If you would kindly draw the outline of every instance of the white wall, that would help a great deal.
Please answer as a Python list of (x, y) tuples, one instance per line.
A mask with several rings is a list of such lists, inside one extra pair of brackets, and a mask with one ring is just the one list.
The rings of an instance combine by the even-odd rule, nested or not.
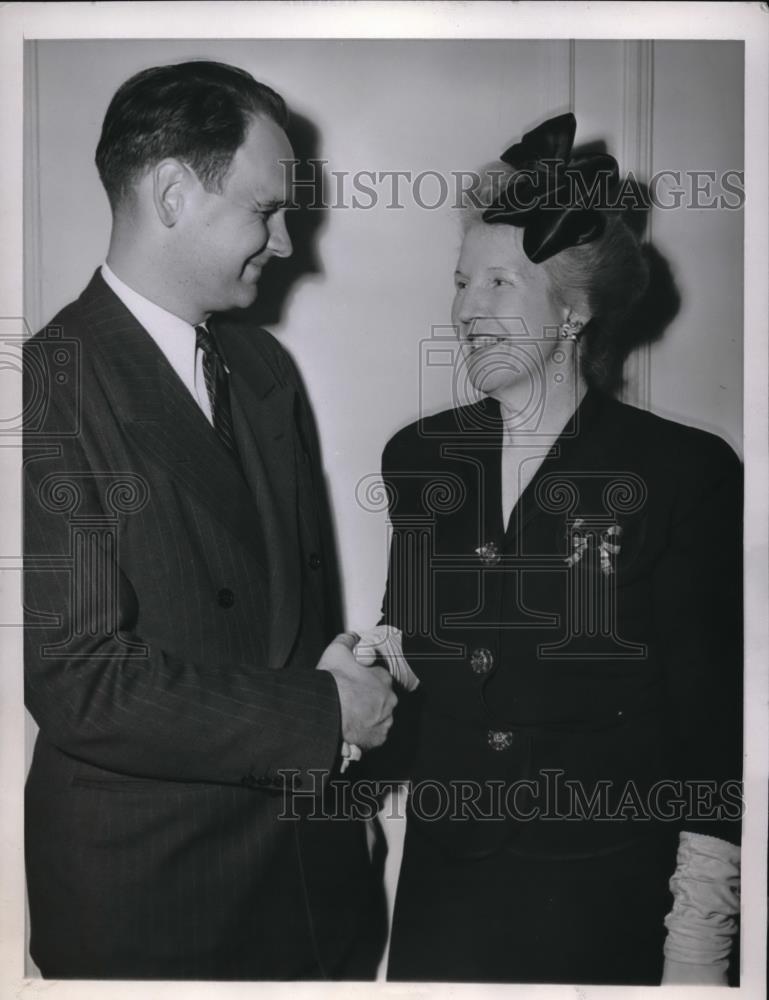
[[(743, 212), (690, 207), (684, 210), (656, 211), (653, 223), (654, 241), (671, 261), (682, 298), (681, 312), (669, 334), (653, 347), (651, 361), (651, 406), (659, 413), (721, 434), (742, 455), (743, 287)], [(653, 170), (724, 171), (743, 168), (744, 123), (742, 101), (737, 99), (743, 88), (743, 46), (741, 42), (655, 42), (655, 69), (653, 135)], [(706, 205), (711, 199), (702, 194), (697, 201)]]
[[(116, 87), (134, 71), (158, 63), (205, 56), (238, 64), (280, 91), (319, 131), (319, 156), (329, 160), (328, 170), (468, 171), (491, 159), (534, 124), (573, 105), (578, 121), (578, 141), (604, 138), (624, 169), (721, 169), (742, 167), (742, 47), (740, 43), (664, 43), (493, 41), (252, 41), (152, 41), (38, 42), (29, 46), (29, 130), (26, 205), (28, 320), (35, 329), (81, 290), (105, 254), (110, 219), (92, 161), (105, 107)], [(405, 196), (405, 209), (333, 210), (326, 214), (316, 248), (322, 271), (298, 281), (275, 332), (298, 359), (316, 409), (338, 528), (349, 624), (364, 626), (377, 618), (386, 569), (385, 515), (365, 512), (356, 501), (356, 483), (377, 470), (382, 446), (395, 429), (417, 417), (420, 405), (433, 410), (451, 404), (448, 380), (421, 379), (420, 346), (434, 328), (448, 323), (459, 228), (449, 206), (427, 211)], [(681, 311), (662, 342), (634, 363), (630, 393), (664, 414), (718, 431), (740, 450), (742, 423), (742, 213), (684, 209), (653, 213), (652, 233), (674, 268), (683, 298)], [(648, 379), (648, 395), (639, 390), (639, 379)], [(398, 863), (394, 846), (391, 879)]]

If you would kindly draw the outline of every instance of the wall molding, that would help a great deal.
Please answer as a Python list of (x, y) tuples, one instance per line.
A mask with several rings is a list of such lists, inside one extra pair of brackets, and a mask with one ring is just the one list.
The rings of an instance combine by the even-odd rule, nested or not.
[[(623, 41), (623, 94), (622, 173), (632, 172), (641, 182), (648, 182), (653, 170), (654, 57), (654, 41)], [(648, 410), (651, 404), (651, 350), (649, 344), (644, 344), (633, 352), (627, 359), (624, 372), (625, 382), (620, 395), (623, 401)], [(650, 209), (645, 237), (648, 242), (652, 240), (652, 212)]]
[(23, 191), (22, 196), (23, 220), (23, 314), (29, 330), (33, 334), (44, 321), (42, 315), (42, 236), (40, 190), (39, 94), (38, 77), (38, 42), (28, 39), (24, 42), (23, 61), (24, 96), (23, 101)]
[(562, 113), (568, 110), (574, 111), (575, 88), (575, 53), (576, 49), (574, 40), (552, 40), (547, 43), (547, 55), (543, 65), (545, 76), (543, 91), (545, 102), (544, 115), (551, 115), (558, 109), (562, 109)]

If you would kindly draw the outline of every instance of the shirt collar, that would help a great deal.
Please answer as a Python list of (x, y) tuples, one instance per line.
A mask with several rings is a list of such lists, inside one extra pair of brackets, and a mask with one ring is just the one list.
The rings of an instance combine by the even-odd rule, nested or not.
[(186, 321), (146, 298), (122, 281), (105, 262), (100, 269), (103, 279), (153, 339), (184, 383), (194, 392), (196, 336), (194, 327)]

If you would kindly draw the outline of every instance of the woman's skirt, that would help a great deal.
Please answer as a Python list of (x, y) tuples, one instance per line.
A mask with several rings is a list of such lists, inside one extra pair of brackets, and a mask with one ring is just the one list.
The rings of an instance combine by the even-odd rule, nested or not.
[(659, 984), (663, 966), (664, 918), (673, 903), (667, 883), (675, 868), (675, 841), (650, 834), (599, 854), (563, 857), (517, 853), (509, 846), (489, 857), (467, 861), (450, 857), (409, 823), (395, 905), (388, 968), (389, 980), (640, 985)]

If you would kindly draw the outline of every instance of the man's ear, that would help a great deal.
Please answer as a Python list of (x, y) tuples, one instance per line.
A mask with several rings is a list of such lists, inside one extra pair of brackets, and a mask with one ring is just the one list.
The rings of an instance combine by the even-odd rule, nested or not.
[(159, 162), (153, 169), (153, 201), (156, 212), (163, 225), (169, 228), (174, 226), (180, 218), (184, 206), (185, 192), (185, 184), (187, 180), (187, 169), (178, 159), (169, 158)]

